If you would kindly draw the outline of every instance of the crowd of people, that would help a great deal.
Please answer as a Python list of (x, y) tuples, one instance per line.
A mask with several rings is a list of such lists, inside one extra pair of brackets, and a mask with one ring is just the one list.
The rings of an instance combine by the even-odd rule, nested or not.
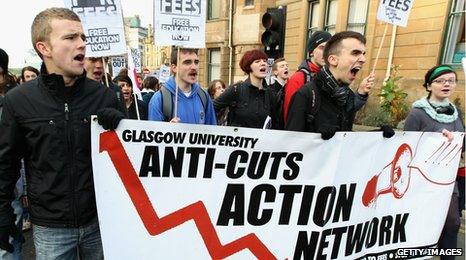
[[(290, 73), (285, 57), (276, 59), (272, 66), (272, 84), (267, 83), (267, 56), (262, 50), (254, 49), (245, 52), (239, 62), (240, 69), (246, 74), (246, 79), (228, 86), (219, 79), (212, 81), (206, 91), (198, 84), (199, 58), (196, 49), (179, 48), (172, 51), (170, 64), (173, 75), (162, 85), (156, 77), (148, 76), (143, 81), (140, 99), (134, 92), (135, 84), (124, 70), (113, 78), (105, 74), (103, 58), (89, 58), (85, 56), (85, 37), (79, 17), (67, 8), (50, 8), (39, 13), (33, 21), (31, 34), (34, 48), (43, 61), (40, 71), (32, 67), (25, 67), (16, 79), (8, 70), (8, 54), (0, 50), (0, 252), (3, 258), (20, 259), (22, 238), (21, 232), (22, 198), (29, 198), (26, 204), (34, 230), (33, 236), (37, 259), (78, 259), (103, 259), (94, 192), (90, 150), (90, 115), (97, 115), (99, 123), (106, 129), (115, 129), (123, 118), (129, 119), (256, 128), (264, 128), (319, 133), (324, 140), (331, 139), (338, 131), (351, 131), (356, 112), (365, 104), (375, 83), (375, 74), (371, 73), (363, 79), (355, 91), (349, 87), (358, 76), (359, 72), (366, 62), (366, 38), (359, 33), (350, 31), (337, 32), (334, 36), (324, 30), (313, 33), (307, 46), (308, 56), (294, 73)], [(450, 137), (449, 131), (466, 131), (458, 109), (447, 99), (455, 89), (457, 80), (455, 71), (446, 64), (434, 67), (425, 74), (425, 86), (428, 96), (415, 102), (405, 124), (405, 130), (441, 132)], [(439, 244), (440, 248), (456, 248), (456, 236), (458, 232), (460, 211), (464, 206), (464, 187), (453, 191), (450, 209)], [(390, 126), (381, 126), (380, 130), (386, 139), (395, 134)]]

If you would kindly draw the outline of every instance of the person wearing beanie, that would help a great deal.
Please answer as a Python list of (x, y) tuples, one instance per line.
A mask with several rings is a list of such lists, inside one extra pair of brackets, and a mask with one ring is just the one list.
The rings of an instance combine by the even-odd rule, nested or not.
[(96, 205), (93, 177), (90, 131), (91, 115), (97, 115), (97, 121), (106, 129), (115, 129), (124, 115), (118, 108), (117, 97), (113, 91), (86, 77), (84, 69), (84, 60), (86, 53), (85, 35), (79, 16), (68, 8), (53, 7), (43, 10), (35, 16), (31, 28), (31, 42), (38, 55), (43, 61), (38, 78), (24, 83), (8, 92), (4, 98), (4, 108), (0, 123), (0, 177), (0, 249), (13, 253), (14, 249), (10, 237), (21, 239), (21, 231), (15, 226), (15, 215), (11, 206), (14, 195), (14, 186), (20, 174), (18, 170), (22, 157), (27, 168), (28, 194), (30, 219), (34, 229), (33, 236), (37, 259), (84, 259), (103, 259), (103, 251)]
[(308, 58), (303, 61), (299, 66), (297, 71), (289, 78), (285, 88), (284, 94), (285, 94), (283, 102), (283, 111), (284, 123), (287, 119), (288, 110), (291, 99), (295, 92), (315, 75), (325, 63), (323, 59), (323, 51), (325, 47), (326, 42), (331, 38), (331, 33), (324, 31), (317, 31), (312, 34), (308, 40), (307, 48)]
[[(228, 108), (229, 112), (227, 118), (229, 126), (234, 126), (254, 128), (263, 128), (264, 124), (268, 128), (275, 128), (275, 118), (276, 97), (272, 90), (268, 87), (265, 79), (267, 75), (267, 55), (262, 50), (254, 49), (249, 51), (245, 52), (239, 63), (240, 67), (248, 76), (245, 81), (236, 83), (229, 87), (217, 98), (213, 101), (216, 112), (220, 113), (223, 109)], [(267, 124), (270, 116), (271, 121), (271, 125)]]
[[(332, 36), (328, 31), (315, 31), (308, 40), (307, 51), (309, 58), (303, 61), (298, 68), (298, 69), (289, 79), (285, 87), (282, 114), (285, 123), (286, 122), (291, 99), (298, 89), (313, 78), (321, 69), (325, 64), (323, 53), (326, 43)], [(375, 81), (375, 74), (370, 73), (367, 77), (363, 79), (358, 89), (358, 93), (366, 100), (356, 100), (357, 106), (361, 107), (367, 99), (367, 96)]]
[[(412, 104), (412, 108), (407, 117), (404, 126), (404, 131), (437, 132), (441, 132), (448, 137), (453, 132), (465, 132), (465, 126), (459, 110), (449, 99), (449, 98), (455, 90), (457, 83), (457, 74), (449, 65), (440, 65), (434, 67), (427, 71), (424, 78), (424, 87), (428, 93), (427, 96), (416, 101)], [(445, 223), (438, 242), (438, 249), (457, 248), (457, 237), (461, 221), (460, 217), (461, 209), (464, 209), (464, 184), (461, 186), (455, 183)], [(462, 155), (462, 163), (458, 166), (464, 168), (464, 149)], [(454, 259), (454, 257), (441, 256), (441, 259)], [(463, 201), (460, 205), (459, 200)]]

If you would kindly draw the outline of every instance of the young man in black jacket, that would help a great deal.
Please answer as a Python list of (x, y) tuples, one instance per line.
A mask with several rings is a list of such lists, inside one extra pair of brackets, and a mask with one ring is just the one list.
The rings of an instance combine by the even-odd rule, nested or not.
[[(370, 87), (366, 89), (361, 89), (355, 94), (349, 87), (366, 61), (365, 55), (366, 51), (365, 45), (366, 41), (365, 37), (359, 33), (350, 31), (345, 31), (336, 34), (327, 41), (323, 54), (326, 65), (316, 74), (315, 78), (298, 90), (291, 100), (286, 125), (286, 130), (321, 133), (323, 139), (328, 139), (332, 137), (336, 131), (351, 131), (356, 112), (364, 105), (369, 93)], [(359, 99), (362, 102), (355, 102), (356, 95), (360, 95)], [(386, 131), (393, 132), (391, 128)], [(383, 135), (390, 135), (388, 132)]]
[(41, 76), (12, 90), (5, 95), (3, 112), (0, 122), (0, 218), (0, 248), (10, 252), (9, 236), (20, 236), (19, 232), (14, 225), (14, 216), (11, 206), (14, 185), (19, 176), (19, 159), (24, 158), (27, 170), (28, 192), (31, 220), (34, 225), (34, 239), (37, 259), (76, 259), (78, 250), (81, 259), (104, 259), (97, 216), (91, 159), (90, 130), (90, 115), (98, 114), (98, 121), (107, 129), (114, 129), (125, 115), (117, 110), (118, 102), (115, 93), (97, 82), (87, 78), (83, 69), (85, 53), (85, 37), (79, 17), (67, 8), (50, 8), (39, 13), (34, 19), (31, 30), (33, 46), (42, 60)]

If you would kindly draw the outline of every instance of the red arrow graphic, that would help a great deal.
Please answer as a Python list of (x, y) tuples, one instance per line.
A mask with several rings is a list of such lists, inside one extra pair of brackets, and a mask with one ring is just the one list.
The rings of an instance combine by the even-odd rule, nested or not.
[(123, 184), (143, 223), (149, 234), (153, 236), (160, 234), (180, 225), (190, 220), (194, 221), (197, 228), (212, 259), (222, 259), (232, 255), (244, 249), (249, 249), (251, 253), (259, 259), (277, 259), (253, 232), (252, 233), (224, 245), (222, 245), (205, 206), (203, 202), (199, 201), (178, 210), (163, 217), (158, 216), (149, 198), (120, 141), (115, 131), (108, 131), (100, 134), (100, 152), (107, 151)]

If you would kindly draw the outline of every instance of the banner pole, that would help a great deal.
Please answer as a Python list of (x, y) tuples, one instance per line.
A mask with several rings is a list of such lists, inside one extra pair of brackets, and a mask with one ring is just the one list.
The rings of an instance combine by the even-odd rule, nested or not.
[(179, 65), (180, 59), (180, 48), (181, 47), (177, 46), (177, 65), (176, 63), (177, 71), (175, 80), (176, 84), (175, 98), (174, 111), (174, 117), (177, 118), (178, 116), (177, 111), (178, 113), (178, 102), (179, 84), (179, 75), (178, 70), (180, 63)]
[(141, 120), (140, 115), (140, 114), (137, 101), (138, 101), (138, 99), (135, 93), (132, 93), (132, 96), (136, 111), (137, 116), (137, 120)]
[(389, 23), (385, 23), (385, 26), (382, 38), (380, 43), (379, 46), (378, 50), (373, 67), (372, 72), (373, 74), (375, 71), (376, 67), (379, 57), (384, 40), (385, 37), (387, 32), (388, 24)]
[(106, 83), (106, 86), (109, 87), (109, 82), (107, 72), (107, 65), (103, 56), (102, 59), (104, 71)]

